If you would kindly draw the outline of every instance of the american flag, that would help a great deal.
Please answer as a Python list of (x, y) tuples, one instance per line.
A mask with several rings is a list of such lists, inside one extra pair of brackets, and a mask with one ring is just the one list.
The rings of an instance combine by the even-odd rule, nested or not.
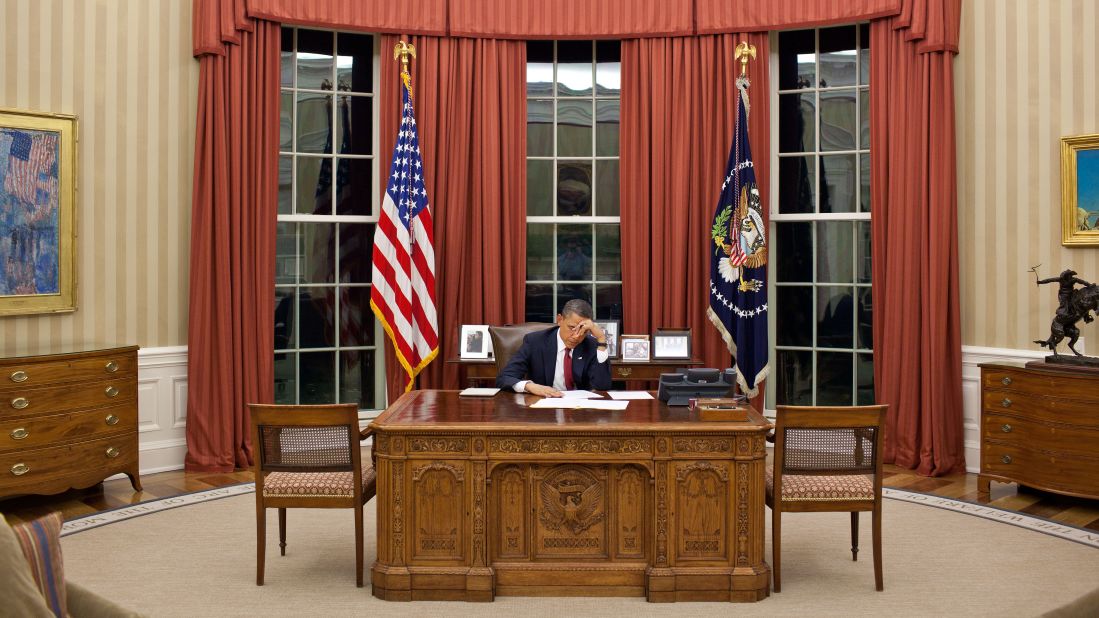
[(22, 131), (11, 131), (12, 140), (8, 156), (9, 168), (5, 177), (4, 186), (5, 191), (30, 204), (38, 203), (38, 192), (40, 184), (44, 184), (43, 189), (49, 189), (49, 179), (39, 177), (52, 169), (57, 156), (58, 136), (52, 133), (36, 132), (32, 134)]
[(402, 71), (402, 117), (381, 212), (374, 238), (371, 300), (372, 310), (387, 332), (400, 362), (408, 375), (405, 391), (411, 390), (415, 377), (438, 355), (438, 335), (435, 282), (435, 258), (433, 246), (433, 226), (423, 176), (423, 168), (413, 108), (410, 75)]

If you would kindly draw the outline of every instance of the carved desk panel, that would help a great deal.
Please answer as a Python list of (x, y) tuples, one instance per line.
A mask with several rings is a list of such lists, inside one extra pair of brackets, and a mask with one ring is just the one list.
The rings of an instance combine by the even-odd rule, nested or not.
[(637, 595), (652, 601), (757, 601), (769, 595), (770, 570), (764, 559), (764, 435), (771, 425), (753, 410), (749, 422), (700, 422), (687, 408), (670, 408), (655, 400), (631, 401), (627, 411), (531, 410), (526, 396), (502, 392), (493, 398), (461, 398), (451, 391), (414, 391), (403, 396), (375, 421), (378, 476), (378, 554), (372, 574), (374, 596), (388, 600), (437, 599), (491, 601), (497, 595)]

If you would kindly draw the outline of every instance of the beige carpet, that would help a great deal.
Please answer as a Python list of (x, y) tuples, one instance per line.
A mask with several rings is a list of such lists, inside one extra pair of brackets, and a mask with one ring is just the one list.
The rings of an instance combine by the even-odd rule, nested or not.
[[(254, 496), (248, 494), (157, 513), (73, 534), (62, 539), (67, 577), (124, 605), (152, 616), (549, 616), (804, 616), (1034, 616), (1095, 588), (1099, 571), (1099, 550), (1039, 533), (958, 513), (894, 500), (884, 501), (884, 592), (874, 592), (868, 518), (863, 520), (860, 562), (850, 561), (848, 516), (844, 514), (793, 514), (784, 517), (784, 590), (757, 604), (648, 604), (642, 599), (500, 597), (492, 605), (441, 602), (387, 603), (371, 597), (369, 584), (360, 590), (354, 586), (353, 522), (349, 511), (290, 511), (287, 557), (278, 556), (276, 514), (269, 515), (266, 586), (255, 587)], [(373, 502), (368, 507), (366, 560), (367, 572), (375, 554)]]

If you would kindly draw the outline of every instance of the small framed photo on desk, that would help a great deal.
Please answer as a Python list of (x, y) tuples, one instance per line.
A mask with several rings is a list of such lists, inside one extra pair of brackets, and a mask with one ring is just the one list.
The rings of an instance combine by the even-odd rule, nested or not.
[(594, 322), (602, 328), (606, 335), (608, 358), (613, 359), (618, 358), (619, 354), (619, 348), (618, 344), (620, 327), (620, 322), (616, 321), (598, 321)]
[(622, 356), (623, 362), (646, 362), (650, 360), (650, 343), (648, 335), (631, 335), (625, 334), (620, 337)]
[(691, 359), (691, 329), (657, 329), (653, 336), (652, 355), (654, 359)]
[(461, 325), (459, 345), (461, 359), (487, 359), (491, 357), (492, 351), (490, 338), (487, 325)]

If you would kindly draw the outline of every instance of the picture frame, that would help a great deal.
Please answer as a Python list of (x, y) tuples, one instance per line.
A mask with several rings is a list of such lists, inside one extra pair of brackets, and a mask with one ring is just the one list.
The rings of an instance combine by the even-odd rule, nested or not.
[(462, 325), (460, 329), (459, 345), (460, 359), (487, 359), (492, 357), (492, 343), (488, 329), (488, 325)]
[(624, 362), (648, 362), (650, 359), (650, 341), (648, 335), (638, 335), (622, 334), (619, 339), (621, 347), (621, 360)]
[(5, 265), (0, 271), (0, 316), (71, 312), (76, 310), (76, 249), (75, 208), (77, 121), (74, 115), (0, 108), (0, 263)]
[(620, 354), (619, 344), (620, 322), (615, 320), (610, 320), (602, 321), (596, 320), (595, 323), (599, 325), (604, 331), (606, 335), (608, 358), (613, 359), (618, 358)]
[(658, 329), (654, 332), (652, 340), (652, 358), (657, 359), (691, 359), (691, 329), (678, 328), (676, 329)]
[(1061, 137), (1062, 246), (1099, 246), (1099, 134)]

